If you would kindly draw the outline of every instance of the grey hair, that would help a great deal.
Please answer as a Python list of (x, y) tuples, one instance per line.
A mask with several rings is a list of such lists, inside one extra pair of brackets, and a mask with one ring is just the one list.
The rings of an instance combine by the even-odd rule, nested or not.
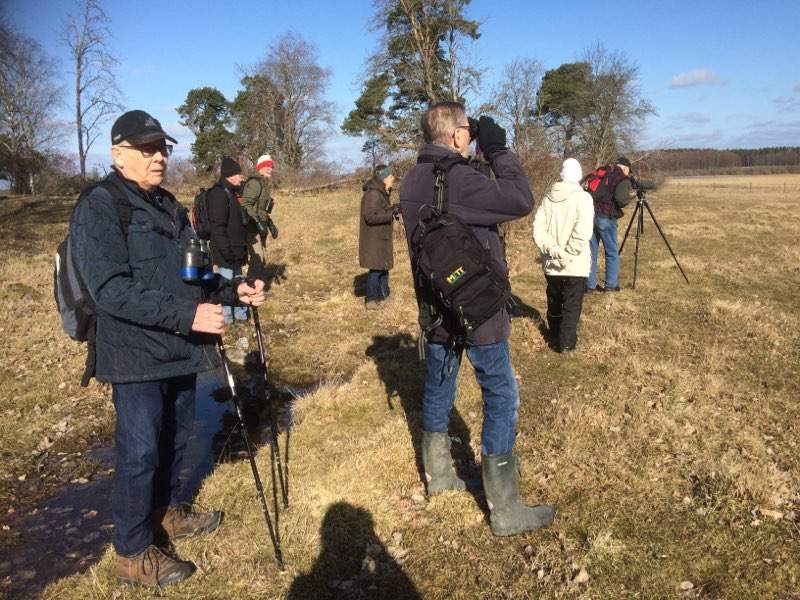
[(421, 121), (421, 126), (423, 133), (424, 141), (428, 143), (435, 142), (448, 142), (455, 129), (466, 114), (464, 106), (460, 103), (453, 101), (443, 101), (432, 105), (423, 115)]

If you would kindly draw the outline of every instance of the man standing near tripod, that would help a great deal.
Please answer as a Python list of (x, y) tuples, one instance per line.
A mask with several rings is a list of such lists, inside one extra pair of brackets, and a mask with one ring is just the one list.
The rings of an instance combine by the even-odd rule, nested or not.
[[(617, 239), (617, 221), (623, 214), (621, 209), (631, 201), (632, 185), (629, 177), (631, 172), (631, 161), (623, 156), (616, 159), (614, 167), (596, 170), (585, 179), (594, 202), (594, 232), (590, 242), (591, 256), (591, 267), (587, 283), (586, 293), (599, 292), (618, 292), (619, 258)], [(605, 255), (605, 287), (598, 286), (597, 280), (599, 245), (602, 241)]]
[(195, 512), (189, 503), (193, 491), (185, 489), (179, 477), (184, 452), (192, 428), (197, 374), (221, 366), (213, 344), (223, 332), (222, 304), (258, 306), (264, 302), (263, 281), (255, 281), (252, 286), (238, 278), (230, 282), (216, 275), (204, 290), (181, 280), (183, 250), (194, 237), (187, 212), (162, 185), (172, 147), (166, 141), (176, 142), (163, 131), (159, 122), (141, 110), (127, 112), (117, 119), (111, 129), (113, 170), (102, 184), (83, 191), (69, 224), (76, 268), (96, 308), (96, 378), (111, 385), (116, 417), (115, 440), (115, 479), (112, 499), (116, 574), (119, 581), (159, 588), (188, 578), (195, 567), (167, 550), (170, 540), (214, 531), (221, 521), (220, 511)]

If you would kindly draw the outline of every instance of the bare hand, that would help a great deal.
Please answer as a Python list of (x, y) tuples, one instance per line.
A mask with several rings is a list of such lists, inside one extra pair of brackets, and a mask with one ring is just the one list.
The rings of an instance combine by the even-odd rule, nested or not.
[(198, 305), (192, 326), (192, 331), (204, 333), (216, 334), (221, 335), (224, 330), (224, 322), (222, 309), (221, 305), (206, 303)]
[(253, 286), (251, 286), (246, 282), (239, 285), (236, 291), (240, 301), (245, 304), (255, 307), (262, 305), (265, 301), (264, 285), (264, 281), (257, 278), (254, 282)]

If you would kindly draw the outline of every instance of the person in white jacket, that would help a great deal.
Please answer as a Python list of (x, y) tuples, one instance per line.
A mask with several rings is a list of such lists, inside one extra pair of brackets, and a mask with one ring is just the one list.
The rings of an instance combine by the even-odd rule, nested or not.
[(575, 350), (577, 340), (577, 328), (582, 308), (583, 297), (591, 265), (591, 253), (589, 243), (593, 233), (594, 219), (594, 205), (591, 195), (581, 188), (582, 170), (580, 163), (575, 158), (568, 158), (563, 162), (560, 181), (553, 185), (535, 214), (533, 226), (533, 239), (541, 254), (547, 286), (547, 318), (551, 345), (558, 353)]

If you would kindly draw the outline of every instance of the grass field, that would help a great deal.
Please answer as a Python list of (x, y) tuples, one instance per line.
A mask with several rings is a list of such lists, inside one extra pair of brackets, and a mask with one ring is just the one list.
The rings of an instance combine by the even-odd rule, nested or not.
[[(654, 227), (646, 218), (637, 288), (631, 291), (632, 246), (623, 253), (620, 293), (587, 297), (575, 356), (552, 354), (542, 337), (540, 316), (545, 313), (544, 279), (530, 240), (530, 220), (513, 224), (508, 256), (514, 292), (523, 304), (513, 323), (511, 346), (522, 398), (516, 447), (523, 460), (521, 487), (525, 499), (557, 505), (557, 520), (549, 530), (503, 539), (490, 535), (483, 496), (450, 493), (425, 501), (419, 473), (420, 407), (423, 369), (416, 357), (416, 313), (403, 234), (396, 230), (391, 306), (379, 313), (364, 312), (356, 238), (359, 195), (355, 190), (276, 201), (275, 217), (282, 234), (269, 248), (274, 279), (262, 317), (268, 339), (271, 373), (278, 382), (300, 386), (323, 382), (318, 391), (296, 402), (291, 442), (290, 509), (279, 520), (287, 571), (276, 569), (247, 462), (221, 465), (205, 482), (198, 501), (227, 511), (222, 528), (210, 536), (178, 543), (178, 552), (198, 565), (196, 576), (162, 594), (168, 598), (583, 598), (717, 598), (721, 599), (800, 598), (800, 412), (798, 393), (800, 302), (800, 175), (673, 179), (650, 195), (651, 204), (692, 284), (685, 284)], [(0, 309), (2, 405), (2, 505), (23, 506), (43, 496), (64, 476), (57, 456), (109, 438), (113, 417), (108, 390), (94, 382), (86, 391), (78, 387), (83, 351), (60, 333), (51, 292), (51, 256), (67, 225), (69, 198), (10, 199), (0, 201), (0, 229), (5, 241)], [(478, 473), (481, 403), (479, 390), (466, 360), (451, 426), (463, 469)], [(45, 599), (151, 598), (151, 592), (116, 588), (110, 552), (87, 572), (57, 582), (46, 589)], [(269, 451), (258, 454), (263, 474), (268, 472)], [(75, 458), (70, 473), (91, 467)], [(622, 235), (630, 213), (619, 222)]]

